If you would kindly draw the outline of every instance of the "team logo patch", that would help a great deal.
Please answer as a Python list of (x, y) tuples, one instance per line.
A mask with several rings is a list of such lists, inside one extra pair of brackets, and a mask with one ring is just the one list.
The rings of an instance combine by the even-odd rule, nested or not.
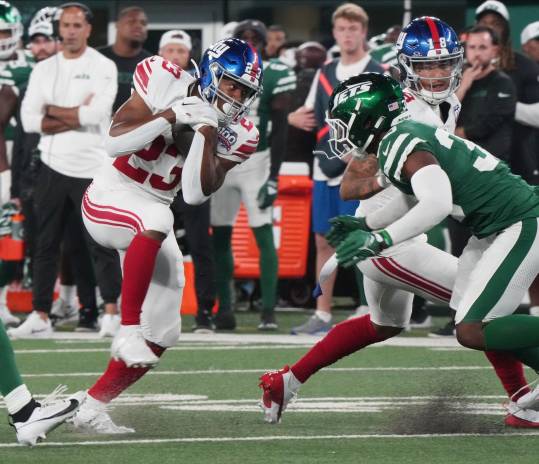
[(223, 146), (224, 146), (227, 151), (230, 151), (232, 146), (235, 144), (238, 138), (238, 134), (234, 131), (228, 126), (219, 128), (218, 133), (218, 143)]
[(399, 103), (397, 102), (393, 102), (389, 104), (388, 105), (388, 110), (390, 111), (394, 111), (398, 109), (399, 107)]

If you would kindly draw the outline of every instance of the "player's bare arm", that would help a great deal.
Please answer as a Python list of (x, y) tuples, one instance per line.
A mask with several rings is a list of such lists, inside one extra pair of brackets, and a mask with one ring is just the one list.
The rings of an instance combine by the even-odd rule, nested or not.
[(361, 159), (353, 157), (347, 165), (340, 188), (340, 195), (343, 200), (367, 199), (379, 192), (383, 189), (376, 174), (378, 170), (378, 161), (374, 155), (369, 155), (365, 158)]
[(17, 96), (11, 87), (4, 85), (0, 89), (0, 100), (2, 103), (0, 106), (0, 173), (10, 168), (7, 160), (6, 145), (4, 135), (4, 131), (15, 111), (17, 103)]

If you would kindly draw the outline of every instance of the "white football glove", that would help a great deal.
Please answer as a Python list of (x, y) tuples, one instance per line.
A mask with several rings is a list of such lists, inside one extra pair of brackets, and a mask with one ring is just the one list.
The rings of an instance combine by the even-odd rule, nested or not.
[(191, 125), (194, 129), (198, 128), (192, 126), (208, 125), (217, 128), (218, 124), (218, 117), (215, 108), (195, 95), (190, 97), (187, 97), (176, 103), (171, 108), (176, 116), (176, 124), (186, 124)]

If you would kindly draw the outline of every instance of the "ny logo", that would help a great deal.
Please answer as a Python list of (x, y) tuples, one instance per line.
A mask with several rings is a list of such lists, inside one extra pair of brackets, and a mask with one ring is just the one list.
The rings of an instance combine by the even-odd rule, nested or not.
[(218, 58), (226, 51), (230, 48), (226, 43), (222, 42), (223, 43), (218, 43), (208, 51), (208, 55), (212, 58), (214, 59)]

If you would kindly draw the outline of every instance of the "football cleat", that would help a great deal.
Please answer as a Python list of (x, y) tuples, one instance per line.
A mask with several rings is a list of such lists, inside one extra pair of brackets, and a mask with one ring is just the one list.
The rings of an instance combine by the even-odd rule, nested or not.
[[(263, 389), (262, 399), (260, 404), (264, 412), (264, 420), (269, 423), (276, 423), (280, 422), (282, 413), (286, 408), (289, 402), (296, 397), (299, 386), (299, 382), (293, 375), (289, 366), (285, 366), (284, 368), (278, 371), (271, 371), (264, 374), (260, 378), (259, 387)], [(291, 380), (297, 385), (294, 389), (291, 385)]]
[(7, 333), (10, 338), (15, 339), (49, 338), (52, 337), (53, 333), (52, 325), (50, 319), (43, 320), (37, 312), (33, 311), (19, 327), (8, 329)]
[(101, 325), (99, 333), (99, 336), (103, 338), (108, 337), (114, 337), (118, 332), (120, 328), (121, 323), (121, 319), (119, 315), (115, 314), (104, 314), (101, 320)]
[(120, 328), (112, 343), (111, 350), (112, 357), (117, 360), (121, 359), (129, 367), (144, 367), (153, 368), (158, 364), (159, 359), (151, 350), (144, 339), (140, 325), (120, 325)]
[[(122, 434), (135, 433), (134, 429), (128, 427), (116, 425), (112, 420), (105, 405), (102, 408), (98, 407), (93, 407), (85, 403), (84, 403), (70, 422), (76, 430), (89, 433), (106, 434)], [(85, 395), (85, 392), (80, 392)]]
[(333, 324), (330, 322), (325, 322), (315, 314), (313, 316), (309, 317), (305, 323), (299, 326), (294, 327), (290, 330), (292, 335), (318, 335), (327, 333), (331, 329)]
[[(518, 407), (522, 409), (531, 409), (539, 412), (539, 385), (535, 385), (539, 380), (539, 379), (527, 386), (532, 390), (527, 393), (519, 397), (515, 402)], [(532, 389), (530, 388), (536, 386)]]
[(512, 401), (505, 405), (508, 413), (504, 419), (505, 425), (515, 428), (539, 428), (539, 412), (532, 409), (523, 409), (518, 406), (516, 402)]
[(23, 445), (34, 446), (40, 441), (46, 439), (46, 434), (53, 430), (68, 419), (75, 415), (85, 397), (84, 392), (80, 392), (73, 395), (64, 400), (56, 400), (55, 397), (65, 391), (66, 386), (61, 386), (56, 389), (35, 408), (29, 418), (23, 422), (9, 422), (15, 429), (18, 442)]

